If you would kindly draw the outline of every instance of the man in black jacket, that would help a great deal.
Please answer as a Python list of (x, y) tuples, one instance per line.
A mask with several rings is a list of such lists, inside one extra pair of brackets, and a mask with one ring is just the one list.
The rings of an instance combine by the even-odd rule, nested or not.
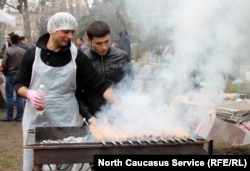
[[(127, 75), (131, 75), (131, 63), (128, 54), (124, 51), (115, 47), (111, 47), (110, 32), (110, 28), (108, 24), (102, 21), (95, 21), (89, 25), (87, 29), (87, 37), (88, 43), (92, 47), (84, 51), (90, 60), (93, 66), (102, 77), (110, 81), (113, 87), (117, 85)], [(106, 100), (101, 96), (94, 91), (87, 88), (83, 90), (77, 90), (77, 96), (80, 108), (80, 114), (88, 121), (92, 117), (99, 111), (100, 111), (102, 106), (106, 104)]]

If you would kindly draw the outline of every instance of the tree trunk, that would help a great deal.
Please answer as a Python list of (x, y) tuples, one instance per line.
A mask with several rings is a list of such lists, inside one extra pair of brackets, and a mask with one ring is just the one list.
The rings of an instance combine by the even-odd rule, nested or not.
[(30, 20), (30, 15), (28, 11), (28, 9), (25, 9), (23, 16), (22, 14), (23, 18), (23, 20), (25, 35), (24, 35), (28, 40), (29, 45), (31, 42), (31, 35)]

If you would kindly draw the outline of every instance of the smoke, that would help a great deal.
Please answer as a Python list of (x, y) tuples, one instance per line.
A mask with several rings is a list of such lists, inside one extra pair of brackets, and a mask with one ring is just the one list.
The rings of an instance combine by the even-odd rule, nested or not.
[[(209, 0), (205, 1), (193, 0), (157, 0), (153, 1), (137, 0), (125, 0), (126, 13), (136, 29), (140, 30), (141, 36), (147, 35), (155, 33), (155, 29), (160, 30), (158, 37), (162, 39), (171, 40), (171, 44), (165, 45), (166, 49), (161, 57), (167, 60), (167, 64), (159, 63), (153, 67), (134, 64), (135, 79), (130, 83), (133, 88), (127, 89), (122, 86), (116, 90), (124, 106), (128, 108), (129, 114), (121, 117), (116, 107), (106, 106), (103, 111), (99, 113), (99, 119), (105, 122), (115, 124), (128, 131), (130, 135), (143, 134), (177, 134), (193, 133), (196, 125), (218, 104), (224, 99), (223, 92), (226, 83), (227, 75), (238, 72), (238, 65), (248, 61), (250, 44), (248, 40), (249, 36), (250, 22), (250, 16), (248, 13), (250, 5), (250, 1), (246, 0), (231, 1), (221, 0)], [(129, 82), (126, 78), (122, 84)], [(149, 52), (151, 56), (156, 55)]]

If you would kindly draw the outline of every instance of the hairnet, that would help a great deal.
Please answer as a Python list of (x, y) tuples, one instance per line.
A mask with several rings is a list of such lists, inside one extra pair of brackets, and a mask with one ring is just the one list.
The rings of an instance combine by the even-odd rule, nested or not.
[(78, 24), (75, 17), (69, 13), (65, 12), (58, 12), (50, 17), (47, 24), (47, 30), (49, 33), (53, 33), (60, 30), (76, 30)]

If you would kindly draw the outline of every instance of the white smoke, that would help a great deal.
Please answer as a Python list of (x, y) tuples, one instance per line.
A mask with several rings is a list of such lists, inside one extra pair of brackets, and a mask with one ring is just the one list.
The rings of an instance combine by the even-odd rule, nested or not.
[[(134, 64), (134, 71), (138, 75), (132, 83), (133, 87), (131, 90), (121, 89), (116, 90), (124, 105), (130, 112), (129, 116), (121, 118), (116, 109), (103, 110), (99, 115), (99, 120), (111, 120), (103, 117), (112, 118), (112, 123), (128, 131), (131, 135), (140, 134), (162, 134), (162, 132), (173, 134), (177, 132), (181, 132), (181, 128), (187, 132), (192, 133), (195, 126), (203, 118), (219, 103), (223, 100), (223, 91), (226, 82), (225, 75), (237, 71), (237, 66), (234, 61), (241, 60), (246, 61), (249, 55), (249, 42), (250, 16), (248, 13), (250, 6), (250, 1), (246, 0), (234, 0), (236, 1), (216, 0), (157, 0), (153, 1), (147, 0), (125, 0), (128, 17), (133, 24), (144, 36), (153, 33), (155, 29), (166, 30), (166, 34), (159, 36), (163, 39), (171, 39), (173, 43), (171, 45), (174, 51), (171, 61), (167, 66), (159, 64), (155, 68), (153, 77), (149, 77), (150, 71), (146, 67), (139, 64)], [(190, 76), (194, 70), (198, 70), (200, 74), (195, 78), (203, 82), (203, 88), (198, 90), (193, 88), (193, 80)]]

